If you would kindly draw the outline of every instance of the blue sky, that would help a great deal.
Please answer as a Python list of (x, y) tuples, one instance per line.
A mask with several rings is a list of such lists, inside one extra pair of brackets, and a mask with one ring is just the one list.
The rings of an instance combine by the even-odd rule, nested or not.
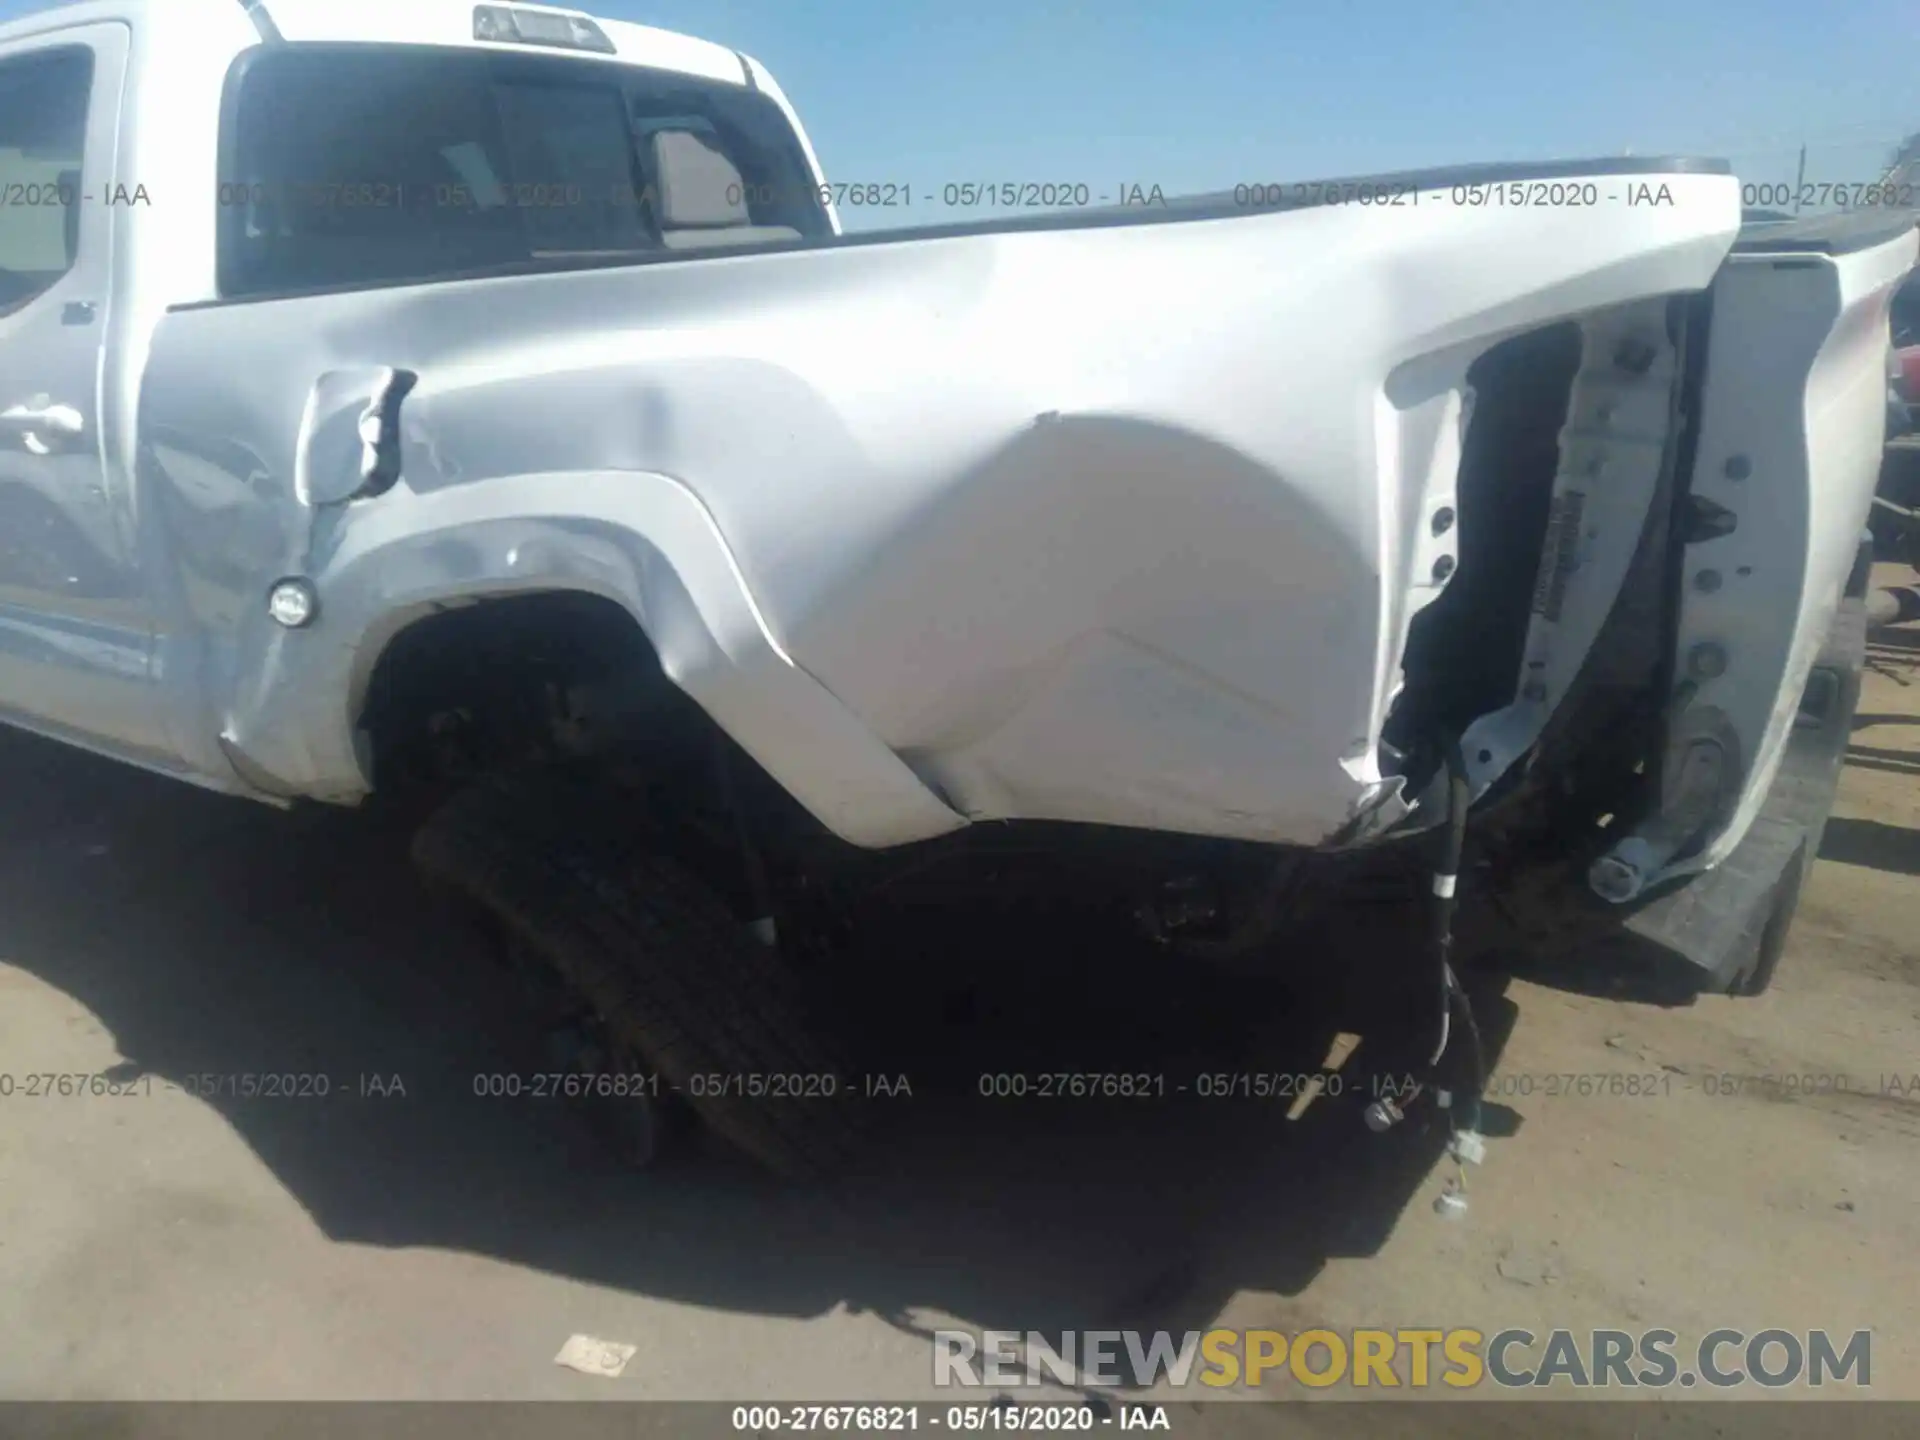
[[(1809, 143), (1809, 179), (1872, 181), (1889, 145), (1920, 122), (1920, 6), (1888, 0), (1844, 0), (1826, 6), (1777, 0), (1606, 0), (1456, 0), (1284, 3), (1274, 0), (747, 0), (600, 0), (583, 8), (702, 35), (750, 52), (773, 69), (805, 121), (831, 179), (931, 186), (964, 179), (1160, 183), (1170, 193), (1486, 160), (1679, 151), (1725, 155), (1753, 180), (1792, 179), (1799, 144)], [(917, 204), (912, 220), (955, 217)]]
[[(1160, 184), (1167, 194), (1486, 160), (1671, 152), (1725, 155), (1751, 181), (1791, 180), (1800, 143), (1809, 144), (1809, 180), (1870, 182), (1891, 143), (1920, 122), (1920, 8), (1906, 0), (1847, 0), (1826, 6), (1778, 0), (1607, 0), (1455, 0), (1283, 3), (1278, 0), (585, 0), (583, 9), (696, 34), (754, 54), (772, 68), (802, 114), (832, 180), (897, 182), (935, 193), (907, 211), (844, 213), (849, 226), (958, 219), (937, 202), (947, 181), (1083, 181), (1100, 193), (1122, 183)], [(36, 0), (0, 0), (0, 19), (41, 6)]]

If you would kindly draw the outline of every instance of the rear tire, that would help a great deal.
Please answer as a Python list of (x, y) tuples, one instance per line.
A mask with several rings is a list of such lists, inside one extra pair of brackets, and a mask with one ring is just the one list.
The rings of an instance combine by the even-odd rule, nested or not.
[(538, 774), (487, 780), (448, 801), (415, 835), (412, 857), (431, 882), (451, 887), (485, 909), (589, 1003), (614, 1041), (677, 1092), (709, 1128), (777, 1174), (792, 1178), (817, 1177), (847, 1160), (855, 1148), (853, 1080), (823, 1041), (777, 951), (758, 942), (706, 886), (674, 861), (647, 848), (643, 827), (610, 788), (571, 775)]

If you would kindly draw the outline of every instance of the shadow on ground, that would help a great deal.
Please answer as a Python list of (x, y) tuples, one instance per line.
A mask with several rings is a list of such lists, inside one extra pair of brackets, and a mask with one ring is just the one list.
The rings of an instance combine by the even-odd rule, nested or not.
[[(1051, 917), (941, 915), (903, 926), (856, 987), (872, 1072), (908, 1076), (914, 1098), (872, 1099), (874, 1142), (861, 1170), (821, 1190), (784, 1189), (710, 1147), (642, 1176), (619, 1170), (549, 1103), (476, 1097), (475, 1075), (532, 1068), (513, 997), (466, 932), (422, 897), (405, 859), (405, 834), (377, 817), (336, 812), (283, 814), (187, 789), (20, 736), (0, 742), (9, 823), (0, 846), (0, 956), (74, 997), (107, 1026), (131, 1072), (177, 1082), (204, 1072), (325, 1073), (328, 1100), (211, 1101), (330, 1238), (358, 1243), (460, 1249), (632, 1291), (750, 1312), (806, 1316), (843, 1304), (916, 1328), (928, 1309), (988, 1328), (1184, 1328), (1207, 1323), (1240, 1288), (1297, 1294), (1331, 1257), (1373, 1254), (1410, 1201), (1426, 1204), (1441, 1137), (1412, 1123), (1379, 1140), (1358, 1123), (1368, 1074), (1405, 1072), (1431, 1034), (1430, 997), (1416, 989), (1402, 1012), (1382, 1007), (1382, 973), (1421, 963), (1411, 919), (1381, 906), (1302, 946), (1303, 958), (1335, 980), (1314, 996), (1173, 967), (1130, 942)], [(1201, 1073), (1314, 1071), (1340, 1030), (1363, 1034), (1344, 1094), (1288, 1121), (1284, 1102), (1194, 1098)], [(979, 1099), (983, 1071), (1160, 1073), (1189, 1095), (1116, 1102)], [(1511, 1006), (1491, 995), (1483, 1014), (1494, 1055), (1511, 1022)], [(359, 1076), (400, 1077), (406, 1098), (361, 1098)]]
[(1920, 831), (1870, 819), (1833, 817), (1828, 822), (1820, 850), (1820, 859), (1873, 868), (1894, 874), (1920, 875)]
[(1863, 744), (1856, 739), (1846, 750), (1846, 763), (1852, 767), (1894, 774), (1920, 774), (1920, 752), (1909, 748), (1896, 748), (1900, 742), (1912, 737), (1903, 727), (1920, 725), (1920, 719), (1910, 715), (1886, 713), (1863, 713), (1855, 716), (1851, 733), (1858, 738), (1864, 730), (1874, 732), (1870, 738), (1889, 743)]
[(1881, 652), (1886, 658), (1909, 657), (1920, 653), (1920, 627), (1906, 625), (1875, 628), (1869, 632), (1869, 649)]

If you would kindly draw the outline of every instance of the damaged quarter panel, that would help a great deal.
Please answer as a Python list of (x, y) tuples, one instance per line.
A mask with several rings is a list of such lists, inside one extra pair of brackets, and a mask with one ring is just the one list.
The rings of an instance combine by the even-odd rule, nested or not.
[(1667, 791), (1660, 805), (1595, 864), (1593, 889), (1616, 903), (1632, 900), (1655, 884), (1716, 867), (1739, 844), (1763, 806), (1785, 753), (1815, 660), (1832, 630), (1880, 472), (1891, 297), (1916, 260), (1912, 216), (1866, 214), (1759, 227), (1741, 241), (1714, 285), (1697, 453), (1688, 498), (1674, 667), (1676, 686), (1666, 740)]
[[(1643, 301), (1707, 286), (1737, 230), (1737, 185), (1724, 173), (1659, 174), (1672, 204), (1607, 211), (1484, 209), (1440, 203), (1394, 210), (1336, 205), (1258, 215), (1219, 207), (1151, 224), (1084, 223), (829, 239), (774, 251), (183, 307), (160, 322), (143, 391), (140, 463), (187, 608), (178, 649), (197, 682), (179, 728), (209, 735), (258, 790), (352, 800), (368, 785), (353, 733), (361, 688), (387, 638), (433, 606), (546, 587), (589, 591), (622, 603), (645, 627), (668, 672), (823, 823), (866, 846), (920, 839), (976, 818), (1052, 818), (1318, 844), (1399, 803), (1379, 745), (1411, 617), (1445, 587), (1456, 542), (1430, 522), (1453, 501), (1471, 363), (1505, 335), (1588, 315), (1607, 346), (1639, 325)], [(290, 574), (311, 578), (321, 599), (314, 625), (287, 632), (266, 617), (267, 589)], [(398, 414), (398, 480), (369, 492), (368, 466)], [(416, 378), (397, 403), (372, 403), (401, 371)]]

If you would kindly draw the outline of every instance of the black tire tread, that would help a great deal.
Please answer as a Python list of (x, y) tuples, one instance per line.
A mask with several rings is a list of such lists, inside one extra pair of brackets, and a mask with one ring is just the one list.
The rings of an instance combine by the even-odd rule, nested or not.
[[(849, 1160), (858, 1142), (848, 1076), (808, 1014), (796, 978), (774, 950), (758, 943), (705, 885), (672, 859), (647, 848), (645, 832), (629, 815), (623, 824), (615, 795), (583, 776), (536, 774), (488, 779), (451, 799), (415, 834), (414, 862), (432, 881), (454, 887), (506, 923), (596, 1009), (616, 1039), (638, 1053), (716, 1133), (781, 1176), (810, 1179)], [(693, 1076), (837, 1076), (835, 1096), (760, 1098), (732, 1092), (692, 1094)]]

